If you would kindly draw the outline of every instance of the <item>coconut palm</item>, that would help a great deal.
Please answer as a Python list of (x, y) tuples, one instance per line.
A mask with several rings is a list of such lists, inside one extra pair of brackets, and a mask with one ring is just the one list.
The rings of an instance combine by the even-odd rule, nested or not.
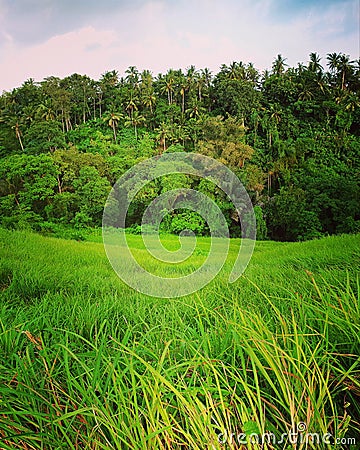
[(175, 74), (173, 69), (170, 69), (167, 73), (162, 79), (163, 84), (160, 90), (162, 92), (167, 94), (168, 102), (170, 106), (173, 102), (173, 97), (175, 81)]
[(328, 66), (333, 76), (339, 81), (340, 89), (343, 90), (346, 88), (346, 83), (347, 81), (355, 71), (355, 61), (351, 61), (349, 56), (342, 53), (331, 53), (327, 55)]
[(153, 89), (151, 88), (143, 92), (142, 97), (142, 104), (146, 107), (150, 109), (151, 115), (153, 114), (154, 107), (156, 103), (156, 97)]
[(137, 140), (137, 127), (146, 122), (146, 120), (144, 116), (138, 113), (140, 112), (136, 111), (132, 114), (132, 116), (128, 118), (125, 122), (125, 126), (133, 126), (134, 128), (135, 139)]
[(287, 65), (285, 62), (287, 58), (282, 57), (282, 55), (280, 54), (278, 54), (272, 65), (272, 67), (273, 73), (279, 76), (283, 74)]
[(346, 79), (351, 77), (350, 76), (354, 73), (354, 61), (350, 61), (350, 59), (349, 55), (341, 54), (340, 59), (338, 66), (338, 69), (341, 75), (341, 89), (344, 90), (345, 88), (346, 83)]
[(312, 72), (321, 72), (323, 69), (322, 65), (320, 64), (321, 58), (316, 52), (312, 52), (311, 54), (310, 52), (309, 58), (308, 69)]
[(185, 112), (190, 116), (188, 117), (192, 118), (197, 119), (201, 114), (206, 112), (205, 108), (201, 106), (200, 102), (196, 99), (194, 99), (191, 103), (188, 109), (187, 108)]
[(139, 73), (136, 67), (135, 66), (131, 66), (124, 72), (128, 75), (125, 77), (125, 81), (130, 84), (131, 88), (133, 91), (137, 89), (139, 86)]
[(22, 140), (22, 134), (21, 127), (20, 129), (21, 123), (20, 118), (15, 115), (9, 114), (11, 113), (4, 113), (0, 118), (0, 122), (2, 122), (9, 126), (10, 128), (14, 130), (16, 137), (19, 142), (22, 151), (24, 151), (24, 146)]
[(137, 101), (138, 99), (134, 97), (131, 95), (129, 100), (127, 102), (126, 108), (125, 108), (128, 112), (130, 117), (132, 117), (133, 113), (138, 110)]
[(45, 99), (45, 101), (38, 106), (37, 110), (37, 114), (38, 118), (48, 121), (55, 120), (56, 114), (51, 100), (49, 99)]
[(327, 55), (327, 59), (328, 63), (327, 64), (331, 73), (334, 75), (337, 72), (341, 54), (335, 53), (336, 52), (332, 53), (328, 53)]
[(107, 113), (103, 116), (103, 121), (106, 121), (113, 131), (113, 135), (115, 144), (117, 143), (117, 135), (116, 131), (118, 126), (118, 123), (123, 117), (122, 113), (118, 112), (117, 112), (112, 109), (112, 110)]
[(157, 133), (156, 138), (160, 145), (160, 148), (162, 148), (162, 152), (161, 153), (166, 151), (166, 143), (167, 139), (171, 137), (171, 131), (170, 127), (167, 123), (163, 122), (161, 122), (160, 126), (155, 130)]

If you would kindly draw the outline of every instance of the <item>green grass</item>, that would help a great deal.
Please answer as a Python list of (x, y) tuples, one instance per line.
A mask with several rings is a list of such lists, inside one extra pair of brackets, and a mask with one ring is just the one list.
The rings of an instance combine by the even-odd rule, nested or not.
[[(0, 230), (0, 307), (0, 448), (5, 449), (253, 449), (360, 448), (360, 307), (359, 290), (360, 236), (342, 236), (301, 243), (258, 242), (249, 266), (237, 282), (228, 285), (227, 281), (240, 241), (232, 241), (228, 259), (221, 273), (201, 291), (180, 299), (155, 299), (138, 293), (122, 283), (111, 268), (101, 243), (68, 241), (43, 237), (35, 234)], [(302, 421), (309, 433), (330, 434), (339, 439), (355, 438), (357, 443), (333, 445), (308, 439), (293, 446), (289, 440), (275, 444), (243, 444), (229, 434), (274, 433), (277, 438), (295, 428)], [(141, 237), (129, 235), (129, 242), (136, 255), (147, 263)], [(204, 259), (209, 243), (207, 237), (198, 240), (194, 265)], [(165, 237), (166, 248), (179, 248), (176, 237)]]

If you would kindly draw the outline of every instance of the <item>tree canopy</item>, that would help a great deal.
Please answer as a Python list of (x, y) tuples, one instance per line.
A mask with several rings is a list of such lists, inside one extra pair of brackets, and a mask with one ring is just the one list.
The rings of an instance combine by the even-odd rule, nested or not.
[[(164, 74), (153, 75), (150, 71), (129, 67), (123, 78), (114, 70), (103, 74), (98, 81), (84, 75), (75, 74), (61, 79), (50, 75), (39, 83), (29, 78), (21, 86), (0, 95), (0, 213), (2, 226), (11, 227), (27, 226), (41, 231), (60, 224), (75, 227), (100, 226), (103, 206), (112, 184), (132, 165), (145, 158), (171, 151), (193, 151), (216, 158), (232, 169), (243, 182), (255, 206), (259, 239), (304, 240), (328, 234), (360, 232), (360, 61), (350, 61), (349, 56), (342, 53), (329, 53), (324, 60), (314, 51), (309, 56), (308, 63), (290, 67), (285, 57), (279, 55), (274, 59), (271, 70), (260, 73), (251, 63), (235, 62), (221, 67), (215, 75), (207, 68), (170, 69)], [(184, 182), (187, 186), (207, 193), (216, 201), (226, 217), (233, 237), (241, 232), (233, 209), (221, 192), (215, 191), (203, 181), (188, 177)], [(162, 191), (164, 183), (152, 183), (132, 208), (128, 222), (131, 227), (140, 226), (142, 211)], [(175, 211), (163, 224), (168, 231), (178, 231), (180, 223), (187, 220), (197, 233), (207, 233), (206, 226), (201, 219), (182, 211)]]

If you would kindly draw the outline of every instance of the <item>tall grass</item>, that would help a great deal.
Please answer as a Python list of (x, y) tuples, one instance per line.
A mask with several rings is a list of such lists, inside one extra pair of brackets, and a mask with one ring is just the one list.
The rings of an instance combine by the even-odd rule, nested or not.
[[(81, 243), (45, 238), (32, 234), (0, 231), (1, 242), (0, 287), (2, 297), (0, 316), (0, 448), (13, 449), (300, 449), (360, 448), (360, 359), (359, 240), (358, 236), (345, 236), (298, 244), (258, 243), (251, 262), (244, 275), (233, 286), (226, 283), (239, 242), (235, 241), (223, 272), (207, 287), (191, 296), (167, 300), (151, 298), (136, 293), (121, 282), (113, 272), (100, 244), (85, 242)], [(133, 248), (142, 251), (139, 237), (131, 236)], [(298, 431), (297, 444), (291, 433)], [(339, 441), (337, 447), (327, 433)], [(199, 245), (206, 247), (205, 239)]]

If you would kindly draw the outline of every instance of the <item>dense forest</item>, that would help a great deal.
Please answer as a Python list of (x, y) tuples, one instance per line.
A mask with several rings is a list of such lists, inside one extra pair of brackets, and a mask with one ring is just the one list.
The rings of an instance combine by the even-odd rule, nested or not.
[[(250, 63), (235, 62), (222, 66), (217, 74), (191, 66), (186, 71), (169, 69), (167, 73), (154, 76), (148, 69), (141, 72), (131, 65), (122, 78), (117, 71), (105, 72), (97, 82), (85, 75), (74, 74), (62, 79), (50, 76), (39, 82), (29, 79), (20, 86), (0, 96), (0, 224), (7, 228), (28, 228), (49, 233), (61, 230), (79, 230), (101, 226), (103, 207), (112, 185), (126, 170), (143, 159), (166, 152), (189, 151), (207, 155), (220, 160), (238, 175), (252, 199), (257, 219), (258, 238), (295, 241), (314, 238), (329, 234), (360, 232), (360, 61), (352, 61), (344, 53), (330, 53), (323, 61), (317, 53), (310, 53), (308, 63), (289, 67), (281, 54), (274, 60), (271, 69), (261, 73)], [(210, 183), (183, 175), (177, 182), (209, 194), (218, 203), (228, 222), (233, 236), (239, 236), (239, 225), (233, 207), (225, 196), (212, 187)], [(128, 217), (129, 226), (136, 232), (139, 228), (143, 211), (154, 198), (167, 189), (175, 180), (164, 179), (151, 183), (136, 199)], [(165, 231), (175, 232), (183, 222), (199, 234), (207, 234), (206, 224), (194, 212), (174, 211), (163, 223)]]

